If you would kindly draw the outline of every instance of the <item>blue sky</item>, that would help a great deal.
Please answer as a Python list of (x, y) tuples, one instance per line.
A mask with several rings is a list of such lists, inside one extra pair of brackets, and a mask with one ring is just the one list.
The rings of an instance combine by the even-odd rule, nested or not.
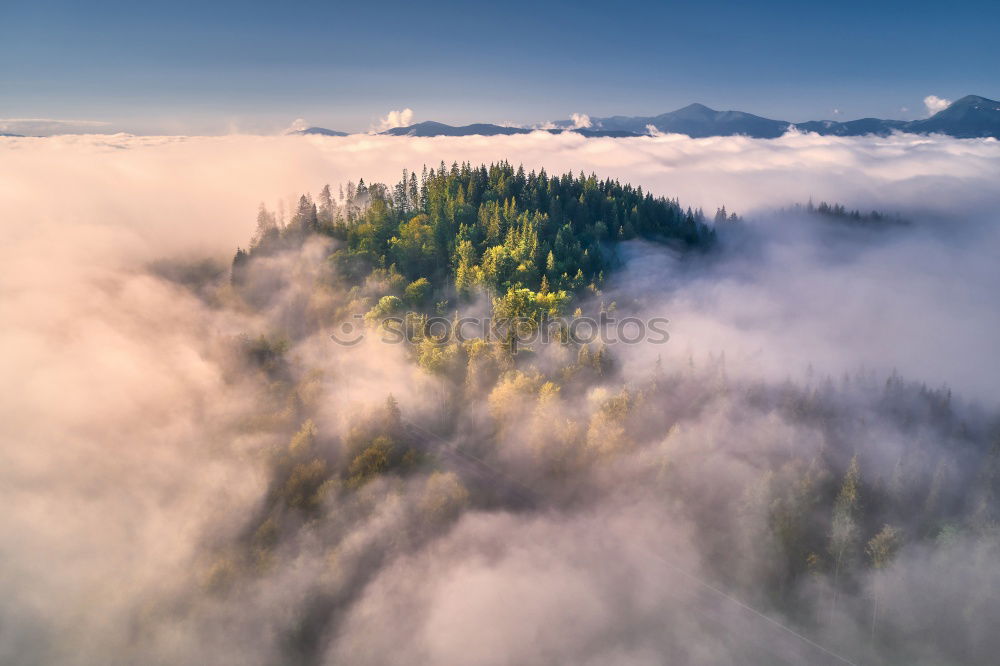
[(103, 121), (106, 128), (145, 133), (222, 133), (234, 130), (276, 132), (297, 118), (335, 129), (364, 130), (390, 109), (413, 108), (416, 119), (460, 123), (478, 121), (527, 123), (568, 117), (571, 113), (644, 115), (660, 113), (697, 101), (722, 109), (732, 108), (794, 121), (869, 116), (910, 118), (925, 115), (922, 101), (927, 94), (952, 99), (971, 93), (1000, 98), (1000, 1), (940, 2), (651, 2), (615, 3), (323, 2), (62, 2), (2, 0), (0, 7), (0, 118), (43, 118)]

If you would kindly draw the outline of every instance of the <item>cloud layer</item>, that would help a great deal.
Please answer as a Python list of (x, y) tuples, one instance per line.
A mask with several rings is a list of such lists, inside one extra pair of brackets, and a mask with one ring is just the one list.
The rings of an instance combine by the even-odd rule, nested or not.
[[(993, 410), (1000, 385), (994, 362), (1000, 244), (1000, 142), (932, 137), (840, 138), (791, 133), (777, 140), (664, 136), (619, 140), (539, 133), (507, 137), (176, 137), (86, 136), (0, 140), (0, 264), (0, 376), (5, 377), (0, 419), (0, 555), (0, 661), (12, 663), (619, 663), (623, 664), (816, 663), (816, 648), (754, 616), (699, 583), (728, 562), (726, 585), (785, 623), (780, 606), (753, 592), (769, 561), (760, 544), (749, 544), (739, 557), (718, 552), (727, 537), (761, 521), (750, 493), (788, 473), (770, 463), (793, 451), (807, 460), (832, 445), (816, 430), (717, 389), (727, 381), (774, 387), (790, 377), (819, 392), (818, 377), (876, 371), (949, 387)], [(302, 528), (253, 579), (226, 589), (226, 545), (238, 541), (268, 492), (270, 451), (284, 445), (259, 427), (261, 383), (227, 361), (229, 339), (305, 319), (312, 306), (299, 283), (323, 269), (323, 245), (274, 260), (271, 306), (251, 313), (217, 290), (236, 245), (245, 245), (259, 201), (290, 214), (299, 193), (354, 180), (395, 182), (404, 168), (503, 159), (552, 173), (593, 171), (712, 212), (721, 205), (746, 217), (723, 232), (719, 254), (695, 263), (656, 246), (635, 243), (623, 249), (624, 268), (609, 283), (609, 294), (642, 313), (670, 318), (671, 341), (661, 348), (620, 349), (625, 380), (641, 381), (661, 355), (689, 418), (650, 438), (651, 444), (565, 481), (545, 477), (538, 462), (560, 461), (555, 430), (608, 399), (599, 389), (560, 401), (541, 419), (533, 402), (515, 403), (490, 464), (501, 471), (490, 503), (435, 524), (414, 507), (445, 507), (460, 494), (449, 476), (418, 476), (396, 485), (376, 485)], [(887, 626), (920, 658), (935, 659), (947, 628), (973, 664), (998, 646), (987, 628), (1000, 618), (995, 600), (975, 591), (1000, 576), (992, 550), (958, 536), (951, 551), (912, 550), (881, 576)], [(405, 410), (431, 422), (444, 388), (406, 363), (400, 350), (346, 351), (319, 335), (300, 341), (295, 358), (327, 373), (313, 384), (321, 429), (338, 434), (356, 412), (393, 392)], [(943, 444), (930, 427), (913, 432), (879, 419), (863, 393), (844, 388), (844, 436), (854, 436), (872, 471), (889, 480), (902, 450), (940, 456)], [(870, 580), (818, 621), (818, 638), (841, 654), (866, 657)], [(780, 208), (811, 199), (900, 213), (911, 225), (878, 231), (838, 227)], [(503, 500), (512, 475), (532, 492), (527, 501)], [(725, 353), (726, 374), (685, 370), (690, 357), (698, 369)], [(830, 594), (818, 583), (797, 592), (826, 602)], [(392, 127), (412, 122), (408, 108), (384, 119)], [(976, 609), (976, 620), (952, 627), (964, 605)], [(289, 634), (312, 648), (300, 654), (288, 648)], [(914, 478), (934, 473), (915, 463)]]

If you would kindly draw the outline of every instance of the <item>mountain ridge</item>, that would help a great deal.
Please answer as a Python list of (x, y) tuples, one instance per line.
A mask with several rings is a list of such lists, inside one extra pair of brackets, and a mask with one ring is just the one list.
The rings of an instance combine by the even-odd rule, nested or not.
[[(423, 137), (446, 136), (491, 136), (527, 134), (536, 131), (555, 133), (572, 132), (589, 138), (603, 137), (622, 138), (647, 136), (655, 132), (684, 134), (696, 139), (717, 136), (747, 136), (753, 138), (778, 138), (791, 129), (832, 136), (888, 135), (896, 131), (917, 134), (943, 134), (957, 138), (1000, 138), (1000, 102), (976, 95), (966, 95), (928, 118), (909, 121), (868, 117), (848, 121), (816, 120), (798, 123), (768, 118), (737, 110), (718, 111), (700, 103), (693, 103), (681, 108), (654, 116), (614, 116), (589, 118), (589, 125), (581, 126), (578, 121), (559, 120), (543, 128), (522, 127), (480, 123), (456, 126), (434, 121), (428, 121), (381, 131), (381, 135)], [(348, 136), (348, 133), (316, 127), (291, 133), (302, 135)]]
[(333, 136), (342, 137), (349, 136), (350, 133), (315, 126), (299, 130), (293, 130), (286, 133), (290, 135), (310, 135)]

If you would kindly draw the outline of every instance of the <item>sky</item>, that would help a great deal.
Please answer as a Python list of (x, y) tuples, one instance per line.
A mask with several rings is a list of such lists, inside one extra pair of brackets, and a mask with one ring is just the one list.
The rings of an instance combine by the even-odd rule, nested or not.
[(915, 5), (898, 1), (821, 3), (786, 2), (691, 2), (575, 3), (359, 2), (88, 2), (4, 0), (0, 13), (0, 119), (74, 121), (51, 127), (156, 134), (214, 134), (281, 131), (299, 117), (309, 124), (347, 131), (367, 131), (391, 110), (413, 109), (413, 121), (536, 123), (582, 113), (593, 115), (654, 115), (695, 102), (793, 121), (864, 117), (915, 118), (928, 115), (923, 100), (930, 95), (952, 100), (967, 94), (999, 98), (1000, 4), (983, 0)]

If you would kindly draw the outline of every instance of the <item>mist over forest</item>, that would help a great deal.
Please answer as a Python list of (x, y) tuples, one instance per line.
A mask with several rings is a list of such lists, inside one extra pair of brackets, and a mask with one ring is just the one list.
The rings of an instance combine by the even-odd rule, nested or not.
[[(930, 136), (836, 137), (790, 132), (777, 139), (656, 137), (613, 139), (539, 133), (500, 137), (135, 137), (124, 135), (0, 139), (0, 215), (7, 240), (0, 248), (0, 373), (5, 378), (0, 423), (0, 662), (14, 664), (990, 664), (1000, 649), (1000, 377), (995, 337), (1000, 327), (1000, 142)], [(665, 341), (584, 345), (561, 330), (547, 343), (514, 344), (510, 336), (440, 342), (420, 332), (429, 318), (514, 318), (534, 332), (550, 319), (605, 316), (667, 319)], [(415, 324), (406, 344), (384, 342), (386, 316)]]

